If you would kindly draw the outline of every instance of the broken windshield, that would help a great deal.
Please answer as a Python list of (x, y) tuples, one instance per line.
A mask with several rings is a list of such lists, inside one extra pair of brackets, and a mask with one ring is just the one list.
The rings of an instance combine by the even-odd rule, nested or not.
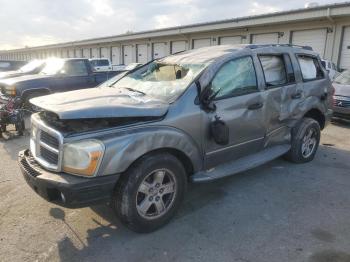
[(155, 61), (127, 75), (112, 85), (114, 87), (127, 89), (130, 91), (135, 92), (156, 98), (164, 101), (171, 102), (181, 95), (192, 81), (198, 76), (201, 71), (205, 68), (206, 64), (185, 64), (167, 63)]

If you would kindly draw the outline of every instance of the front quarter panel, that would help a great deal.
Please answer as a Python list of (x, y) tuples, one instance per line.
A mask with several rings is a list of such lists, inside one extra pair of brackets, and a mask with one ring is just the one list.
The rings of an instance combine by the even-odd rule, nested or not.
[(128, 167), (143, 155), (158, 149), (171, 149), (180, 151), (186, 155), (192, 162), (194, 170), (198, 170), (200, 168), (201, 158), (200, 150), (190, 136), (178, 129), (166, 126), (148, 126), (150, 127), (139, 128), (132, 130), (125, 130), (117, 135), (112, 135), (109, 137), (104, 137), (102, 141), (106, 145), (106, 150), (99, 171), (98, 175), (108, 175), (125, 172)]

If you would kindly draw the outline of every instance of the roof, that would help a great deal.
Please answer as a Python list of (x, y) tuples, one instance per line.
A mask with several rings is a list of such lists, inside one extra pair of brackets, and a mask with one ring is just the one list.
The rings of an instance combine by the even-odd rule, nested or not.
[[(93, 38), (68, 42), (25, 48), (11, 50), (11, 51), (22, 50), (22, 51), (34, 49), (47, 48), (57, 48), (86, 45), (98, 42), (105, 42), (120, 41), (132, 39), (136, 39), (159, 36), (177, 34), (182, 34), (194, 32), (202, 27), (219, 26), (223, 26), (224, 29), (230, 28), (249, 27), (261, 24), (268, 24), (292, 21), (308, 20), (328, 16), (326, 15), (346, 16), (350, 16), (350, 2), (345, 2), (341, 3), (337, 3), (305, 8), (294, 9), (286, 11), (276, 12), (252, 16), (246, 16), (235, 18), (192, 24), (187, 25), (170, 27), (152, 30), (140, 31), (133, 33), (128, 33), (103, 37)], [(306, 15), (298, 17), (294, 15), (305, 12), (304, 13), (316, 12), (312, 15)], [(334, 9), (336, 8), (337, 12), (328, 12), (327, 9)], [(292, 15), (288, 21), (287, 17), (288, 15)], [(349, 9), (344, 9), (344, 7), (348, 7)], [(271, 19), (275, 19), (267, 21), (266, 19)], [(326, 14), (322, 11), (327, 11)]]

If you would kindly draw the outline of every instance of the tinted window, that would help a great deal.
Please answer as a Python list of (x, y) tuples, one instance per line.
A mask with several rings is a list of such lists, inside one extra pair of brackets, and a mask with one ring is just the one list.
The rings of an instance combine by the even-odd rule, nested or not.
[(287, 83), (288, 82), (287, 77), (286, 70), (284, 62), (283, 57), (282, 55), (260, 55), (259, 57), (264, 73), (265, 78), (266, 86), (269, 87), (279, 86)]
[(214, 93), (218, 93), (216, 99), (227, 97), (242, 95), (258, 91), (256, 76), (254, 65), (251, 57), (245, 57), (230, 61), (223, 65), (219, 70), (213, 79), (211, 85)]
[(97, 64), (99, 66), (109, 66), (109, 64), (108, 60), (99, 60)]
[(84, 76), (88, 75), (87, 69), (85, 64), (84, 61), (67, 61), (65, 65), (65, 72), (67, 75), (74, 76)]
[(298, 55), (298, 60), (302, 74), (304, 80), (307, 81), (323, 78), (324, 76), (323, 72), (317, 58), (315, 57), (304, 55)]

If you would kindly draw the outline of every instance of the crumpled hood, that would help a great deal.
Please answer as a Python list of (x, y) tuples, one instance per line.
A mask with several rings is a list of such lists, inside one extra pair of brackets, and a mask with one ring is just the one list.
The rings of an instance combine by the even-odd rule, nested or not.
[(30, 100), (31, 103), (45, 110), (57, 114), (60, 119), (80, 119), (105, 118), (128, 117), (160, 117), (166, 114), (169, 106), (169, 104), (156, 99), (123, 89), (119, 89), (108, 87), (103, 87), (101, 88), (97, 88), (85, 89), (55, 94), (34, 98)]
[(333, 85), (335, 89), (335, 95), (340, 96), (345, 96), (350, 97), (350, 85), (346, 85), (338, 84), (334, 82)]

